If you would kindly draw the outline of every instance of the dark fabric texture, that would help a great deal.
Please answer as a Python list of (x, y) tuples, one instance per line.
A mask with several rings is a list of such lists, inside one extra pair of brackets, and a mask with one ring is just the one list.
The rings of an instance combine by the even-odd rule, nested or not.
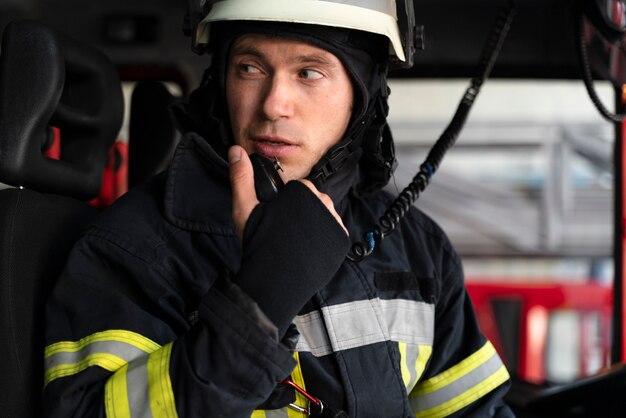
[(0, 192), (0, 277), (0, 339), (0, 359), (0, 403), (4, 415), (17, 418), (30, 418), (39, 415), (39, 402), (32, 401), (39, 399), (43, 384), (43, 363), (44, 305), (53, 283), (60, 273), (68, 253), (83, 227), (95, 216), (97, 210), (79, 201), (69, 198), (20, 189), (5, 189)]

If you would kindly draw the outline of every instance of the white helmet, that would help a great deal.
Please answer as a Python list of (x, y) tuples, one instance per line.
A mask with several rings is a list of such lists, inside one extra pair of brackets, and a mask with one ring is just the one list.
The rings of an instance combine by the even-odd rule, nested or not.
[(195, 36), (193, 43), (197, 50), (209, 43), (210, 26), (212, 22), (235, 20), (273, 21), (321, 25), (359, 30), (382, 35), (390, 40), (390, 55), (395, 56), (406, 68), (412, 65), (415, 23), (413, 8), (413, 0), (401, 0), (396, 6), (396, 0), (219, 0), (214, 2), (208, 1), (203, 4), (201, 16), (198, 16), (197, 28), (190, 34)]

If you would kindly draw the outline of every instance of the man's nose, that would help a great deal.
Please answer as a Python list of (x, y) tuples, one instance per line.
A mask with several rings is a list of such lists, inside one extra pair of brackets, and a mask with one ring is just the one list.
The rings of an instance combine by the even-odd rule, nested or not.
[(295, 88), (287, 76), (276, 74), (268, 79), (262, 104), (262, 111), (265, 118), (272, 121), (291, 117), (294, 111), (295, 97)]

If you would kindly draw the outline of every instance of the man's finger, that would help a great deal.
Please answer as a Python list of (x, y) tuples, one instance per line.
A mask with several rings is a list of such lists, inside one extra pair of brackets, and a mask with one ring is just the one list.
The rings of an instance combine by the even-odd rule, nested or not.
[(232, 215), (238, 237), (242, 241), (244, 227), (253, 209), (259, 202), (256, 196), (254, 184), (254, 175), (252, 165), (246, 152), (242, 147), (235, 145), (230, 148), (228, 154), (230, 169), (229, 167), (233, 201), (232, 204)]
[(336, 219), (340, 226), (344, 229), (345, 233), (349, 236), (349, 233), (342, 220), (339, 214), (335, 210), (333, 201), (327, 194), (320, 192), (310, 180), (306, 179), (298, 180), (309, 188), (326, 207), (334, 218)]

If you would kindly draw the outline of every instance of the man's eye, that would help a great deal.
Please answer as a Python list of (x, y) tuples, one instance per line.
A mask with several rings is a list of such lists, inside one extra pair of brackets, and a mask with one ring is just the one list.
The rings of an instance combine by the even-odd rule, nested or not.
[(323, 74), (317, 71), (309, 69), (304, 69), (306, 70), (301, 70), (299, 74), (301, 78), (308, 80), (315, 80), (320, 79), (324, 77)]
[(256, 67), (252, 65), (247, 64), (243, 64), (241, 65), (240, 66), (240, 70), (245, 73), (258, 73), (260, 70)]

